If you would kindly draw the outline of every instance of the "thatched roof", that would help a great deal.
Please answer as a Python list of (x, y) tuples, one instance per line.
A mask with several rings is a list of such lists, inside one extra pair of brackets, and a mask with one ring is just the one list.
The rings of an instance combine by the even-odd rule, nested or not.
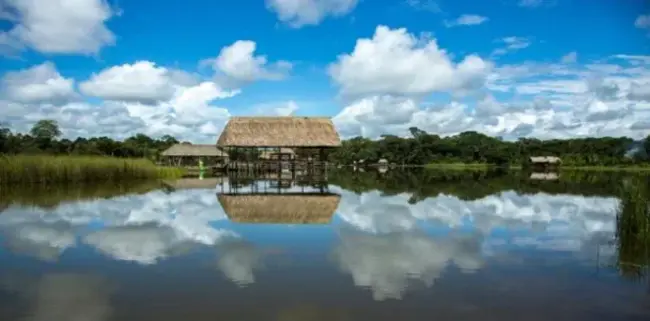
[(336, 194), (242, 194), (238, 195), (228, 194), (218, 194), (218, 199), (230, 221), (245, 223), (270, 223), (293, 224), (325, 224), (329, 223), (338, 206), (340, 199), (340, 195)]
[(220, 157), (226, 157), (229, 155), (214, 145), (204, 144), (176, 144), (161, 153), (162, 156), (197, 156)]
[(530, 162), (533, 163), (548, 163), (552, 164), (561, 163), (561, 159), (559, 157), (553, 156), (534, 156), (530, 157)]
[(233, 117), (229, 121), (220, 136), (217, 142), (217, 146), (246, 147), (337, 147), (341, 145), (340, 138), (330, 118), (306, 117)]

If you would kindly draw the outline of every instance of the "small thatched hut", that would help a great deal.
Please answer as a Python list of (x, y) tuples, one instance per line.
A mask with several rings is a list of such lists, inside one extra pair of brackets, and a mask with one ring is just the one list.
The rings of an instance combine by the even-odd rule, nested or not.
[(326, 148), (339, 147), (341, 143), (340, 138), (330, 118), (312, 117), (290, 117), (234, 117), (229, 120), (217, 142), (218, 147), (252, 147), (279, 148), (283, 147), (304, 148)]
[[(340, 138), (330, 118), (314, 117), (288, 117), (233, 117), (228, 122), (217, 141), (218, 146), (225, 149), (229, 154), (239, 155), (241, 150), (248, 150), (252, 149), (260, 151), (263, 157), (275, 158), (279, 161), (286, 161), (291, 160), (291, 168), (296, 169), (295, 148), (305, 152), (312, 152), (319, 157), (310, 162), (310, 166), (326, 165), (326, 150), (341, 146)], [(238, 162), (232, 164), (237, 168), (250, 168), (251, 164), (246, 160), (245, 165)], [(258, 159), (262, 162), (269, 162), (264, 159)], [(289, 164), (282, 164), (283, 168)], [(292, 149), (291, 153), (286, 149)], [(253, 164), (254, 169), (257, 164)]]
[(329, 223), (340, 202), (340, 195), (336, 194), (297, 194), (218, 194), (218, 199), (230, 221), (245, 223), (269, 223), (292, 224), (325, 224)]
[(528, 158), (528, 165), (536, 171), (540, 171), (553, 170), (557, 169), (561, 164), (561, 158), (554, 156), (533, 156)]
[(182, 166), (198, 166), (199, 159), (203, 160), (205, 166), (210, 166), (227, 162), (228, 154), (214, 145), (200, 144), (176, 144), (161, 153), (164, 162), (169, 165)]

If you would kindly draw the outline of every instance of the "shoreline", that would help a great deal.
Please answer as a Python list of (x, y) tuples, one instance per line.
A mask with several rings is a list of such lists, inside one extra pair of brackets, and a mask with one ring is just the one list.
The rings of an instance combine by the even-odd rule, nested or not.
[[(601, 165), (597, 165), (593, 166), (560, 166), (557, 171), (588, 171), (611, 172), (650, 172), (650, 166), (628, 165), (630, 166), (622, 165), (607, 166)], [(429, 169), (458, 170), (486, 170), (499, 168), (495, 165), (488, 164), (442, 163), (434, 163), (420, 166)], [(521, 170), (525, 168), (520, 165), (512, 165), (507, 167), (503, 167), (504, 170)]]

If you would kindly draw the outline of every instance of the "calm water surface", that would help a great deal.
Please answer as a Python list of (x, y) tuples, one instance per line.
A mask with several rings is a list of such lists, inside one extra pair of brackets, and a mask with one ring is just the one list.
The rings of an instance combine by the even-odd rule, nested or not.
[(0, 209), (0, 320), (96, 321), (125, 320), (585, 320), (650, 320), (650, 282), (647, 277), (648, 249), (648, 177), (577, 176), (563, 177), (555, 181), (535, 181), (522, 176), (467, 173), (376, 173), (333, 173), (326, 186), (300, 186), (297, 182), (247, 181), (242, 185), (223, 179), (190, 180), (106, 188), (96, 187), (4, 190)]

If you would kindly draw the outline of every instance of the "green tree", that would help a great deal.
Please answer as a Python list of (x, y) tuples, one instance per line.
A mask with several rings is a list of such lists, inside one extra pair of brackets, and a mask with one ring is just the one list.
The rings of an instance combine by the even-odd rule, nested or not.
[(40, 120), (35, 124), (33, 126), (30, 131), (31, 135), (38, 139), (43, 139), (52, 140), (59, 137), (61, 134), (58, 124), (55, 120), (43, 119), (45, 120)]
[(11, 131), (7, 128), (3, 126), (0, 125), (0, 153), (7, 153), (9, 150), (9, 142), (11, 135)]
[(30, 134), (35, 138), (38, 148), (43, 151), (50, 149), (52, 145), (53, 140), (61, 136), (61, 132), (59, 128), (58, 124), (55, 120), (43, 119), (45, 120), (40, 120), (35, 124), (33, 126), (30, 131)]

